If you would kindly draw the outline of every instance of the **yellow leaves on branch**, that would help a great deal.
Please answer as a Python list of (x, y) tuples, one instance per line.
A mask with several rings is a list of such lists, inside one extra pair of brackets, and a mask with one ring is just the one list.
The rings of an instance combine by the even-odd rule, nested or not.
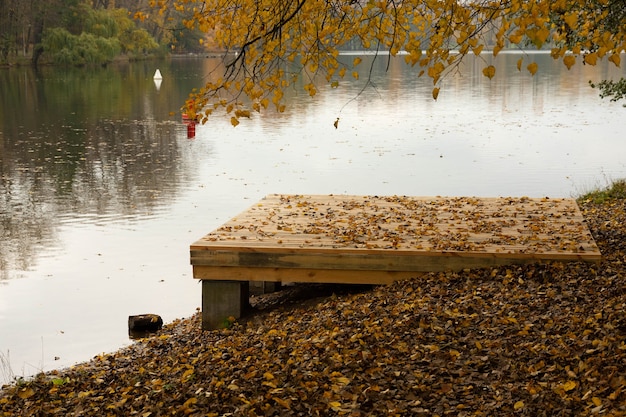
[(598, 57), (598, 54), (594, 52), (592, 53), (585, 54), (583, 59), (585, 63), (593, 66), (596, 65)]
[(428, 74), (433, 80), (433, 84), (436, 84), (439, 80), (442, 74), (445, 69), (445, 66), (440, 60), (433, 65), (428, 68)]
[[(554, 59), (560, 59), (567, 68), (572, 68), (579, 56), (585, 64), (594, 65), (605, 56), (615, 65), (620, 66), (620, 54), (626, 47), (626, 28), (618, 24), (609, 25), (611, 8), (620, 7), (619, 0), (593, 0), (599, 7), (592, 7), (580, 0), (511, 0), (504, 2), (485, 0), (462, 2), (454, 0), (386, 0), (331, 2), (319, 0), (179, 0), (150, 2), (162, 12), (168, 7), (186, 16), (185, 25), (208, 33), (203, 43), (212, 48), (230, 52), (224, 60), (221, 80), (210, 82), (196, 94), (191, 114), (203, 114), (203, 108), (221, 104), (224, 97), (237, 108), (249, 107), (258, 112), (267, 109), (268, 99), (274, 104), (277, 111), (285, 111), (286, 102), (282, 92), (291, 87), (302, 89), (312, 97), (319, 93), (318, 83), (325, 82), (334, 88), (348, 74), (357, 81), (364, 70), (357, 71), (361, 58), (343, 59), (339, 51), (355, 46), (374, 52), (385, 52), (392, 56), (403, 53), (405, 62), (413, 66), (419, 64), (418, 75), (426, 74), (436, 84), (467, 54), (481, 55), (489, 47), (494, 57), (506, 48), (551, 45)], [(482, 73), (489, 78), (495, 77), (495, 66), (488, 66)], [(538, 71), (536, 64), (532, 63), (525, 68), (533, 75)], [(439, 90), (433, 90), (433, 99), (438, 95)], [(517, 66), (520, 71), (523, 64), (518, 60)]]
[(572, 55), (568, 55), (563, 58), (563, 62), (565, 66), (566, 66), (568, 70), (575, 64), (576, 60), (576, 58)]
[(615, 53), (616, 54), (613, 54), (607, 59), (614, 64), (616, 65), (614, 66), (620, 67), (620, 63), (621, 59), (619, 54)]
[(304, 90), (312, 97), (316, 95), (317, 91), (314, 84), (313, 83), (309, 83), (304, 86)]
[(483, 75), (489, 78), (490, 79), (494, 77), (496, 72), (496, 68), (492, 65), (490, 65), (482, 70), (483, 74)]

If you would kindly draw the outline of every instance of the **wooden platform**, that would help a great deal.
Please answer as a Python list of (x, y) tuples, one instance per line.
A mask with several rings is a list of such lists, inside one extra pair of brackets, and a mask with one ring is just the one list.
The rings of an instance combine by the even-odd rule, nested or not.
[(237, 282), (259, 281), (385, 284), (429, 272), (553, 260), (599, 262), (601, 255), (574, 199), (436, 197), (313, 195), (270, 195), (190, 246), (194, 278), (207, 281), (231, 282), (235, 294)]

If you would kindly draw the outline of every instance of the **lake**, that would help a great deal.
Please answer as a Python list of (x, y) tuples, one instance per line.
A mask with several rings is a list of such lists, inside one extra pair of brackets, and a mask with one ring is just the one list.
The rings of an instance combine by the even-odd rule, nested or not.
[[(198, 127), (191, 139), (177, 112), (191, 89), (202, 85), (219, 61), (212, 58), (185, 58), (124, 64), (94, 69), (41, 68), (37, 73), (29, 68), (0, 68), (0, 383), (15, 377), (68, 366), (131, 343), (127, 328), (128, 315), (156, 312), (167, 322), (192, 315), (200, 305), (200, 285), (192, 279), (188, 245), (269, 193), (330, 194), (571, 197), (626, 176), (626, 107), (599, 98), (587, 81), (626, 76), (626, 71), (603, 62), (596, 67), (576, 65), (570, 71), (544, 53), (526, 54), (524, 65), (535, 60), (541, 69), (534, 77), (515, 68), (520, 54), (506, 52), (496, 59), (497, 76), (489, 81), (480, 71), (493, 60), (489, 54), (470, 58), (443, 81), (437, 102), (431, 99), (432, 81), (420, 77), (400, 59), (381, 57), (372, 65), (371, 86), (362, 91), (366, 77), (341, 83), (339, 89), (322, 88), (314, 99), (302, 91), (288, 90), (289, 106), (285, 113), (268, 112), (232, 127), (226, 117), (217, 117)], [(152, 78), (157, 67), (164, 77), (158, 87)], [(371, 56), (360, 65), (367, 69)]]

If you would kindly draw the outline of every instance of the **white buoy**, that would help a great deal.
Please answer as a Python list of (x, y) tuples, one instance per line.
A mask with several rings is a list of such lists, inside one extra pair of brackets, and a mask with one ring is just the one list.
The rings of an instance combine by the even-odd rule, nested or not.
[(160, 71), (158, 68), (155, 72), (153, 79), (156, 80), (162, 80), (162, 76)]

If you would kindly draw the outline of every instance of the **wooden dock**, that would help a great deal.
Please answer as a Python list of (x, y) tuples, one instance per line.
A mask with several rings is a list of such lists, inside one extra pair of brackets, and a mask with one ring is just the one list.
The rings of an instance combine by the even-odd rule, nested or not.
[(191, 245), (191, 261), (194, 278), (203, 280), (203, 328), (219, 327), (224, 317), (238, 317), (247, 303), (247, 285), (250, 281), (386, 284), (428, 272), (556, 260), (599, 262), (601, 255), (574, 199), (439, 197), (313, 195), (274, 195), (268, 196), (239, 215)]

